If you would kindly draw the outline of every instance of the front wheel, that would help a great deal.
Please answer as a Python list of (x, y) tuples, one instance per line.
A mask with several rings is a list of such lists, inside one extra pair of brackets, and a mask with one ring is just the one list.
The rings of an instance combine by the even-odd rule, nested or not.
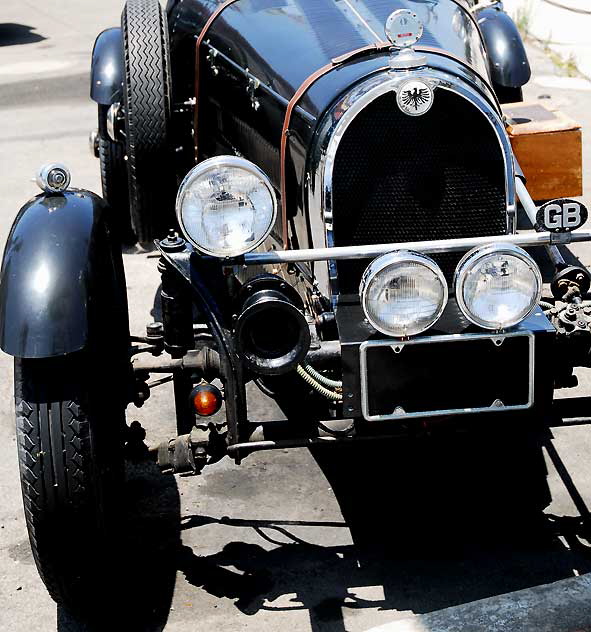
[(96, 361), (81, 352), (60, 358), (38, 359), (15, 359), (15, 396), (19, 461), (25, 516), (32, 551), (40, 575), (53, 599), (70, 610), (89, 612), (100, 602), (109, 568), (109, 560), (113, 560), (117, 511), (116, 492), (121, 490), (124, 476), (123, 445), (125, 423), (123, 398), (117, 397), (115, 387), (111, 391), (103, 384), (108, 371), (100, 376)]

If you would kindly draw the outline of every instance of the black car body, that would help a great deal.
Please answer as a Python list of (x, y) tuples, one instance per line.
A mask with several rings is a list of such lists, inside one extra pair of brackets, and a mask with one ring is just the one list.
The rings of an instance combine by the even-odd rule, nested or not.
[[(591, 278), (585, 268), (566, 265), (556, 245), (591, 238), (578, 228), (585, 207), (564, 199), (538, 211), (527, 192), (507, 134), (499, 100), (519, 99), (530, 68), (516, 27), (498, 4), (480, 5), (469, 0), (239, 0), (169, 0), (165, 20), (152, 0), (128, 0), (122, 26), (99, 35), (93, 52), (91, 95), (99, 106), (100, 147), (103, 168), (128, 169), (132, 225), (141, 242), (154, 235), (160, 255), (162, 322), (149, 325), (146, 335), (129, 337), (116, 223), (124, 208), (105, 194), (111, 209), (96, 195), (42, 183), (46, 192), (22, 208), (8, 239), (0, 286), (1, 348), (26, 363), (108, 348), (118, 377), (113, 402), (142, 405), (149, 396), (149, 375), (164, 373), (174, 378), (178, 436), (152, 450), (163, 470), (198, 472), (226, 454), (239, 461), (254, 450), (357, 441), (418, 432), (437, 417), (450, 424), (520, 417), (524, 423), (548, 418), (555, 387), (572, 385), (573, 366), (588, 366), (590, 310), (583, 299)], [(231, 197), (237, 168), (266, 206), (272, 221), (251, 246), (220, 254), (200, 246), (184, 204), (197, 204), (193, 185), (216, 189), (208, 212), (244, 212), (250, 197)], [(468, 270), (474, 270), (500, 295), (508, 282), (505, 308), (531, 290), (531, 301), (507, 327), (493, 325), (468, 307)], [(259, 422), (248, 416), (245, 386), (250, 380), (279, 402), (287, 420)], [(555, 266), (552, 304), (540, 302), (541, 278), (536, 263), (520, 247), (545, 246)], [(398, 46), (396, 38), (414, 35), (383, 30), (392, 14), (416, 26), (416, 42)], [(372, 286), (391, 273), (374, 302), (387, 307), (384, 318), (406, 318), (409, 329), (389, 329), (374, 308)], [(156, 36), (134, 39), (133, 16), (151, 13)], [(538, 231), (517, 234), (517, 196)], [(135, 106), (148, 82), (154, 92), (143, 115)], [(132, 64), (138, 50), (154, 72), (141, 74)], [(425, 292), (408, 272), (396, 276), (397, 266), (424, 274)], [(416, 314), (387, 311), (414, 299)], [(158, 188), (158, 207), (137, 194)], [(162, 140), (149, 146), (141, 126)], [(469, 268), (479, 257), (490, 257), (483, 268)], [(215, 229), (202, 216), (198, 230)], [(128, 166), (112, 162), (127, 152)], [(543, 223), (548, 207), (557, 221)], [(138, 438), (137, 427), (122, 442)], [(172, 211), (179, 184), (176, 220)], [(224, 418), (216, 414), (224, 398)]]

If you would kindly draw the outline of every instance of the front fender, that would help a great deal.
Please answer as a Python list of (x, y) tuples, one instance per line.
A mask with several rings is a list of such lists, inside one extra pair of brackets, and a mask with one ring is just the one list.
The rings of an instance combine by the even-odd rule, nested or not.
[(124, 71), (123, 42), (120, 28), (111, 28), (100, 33), (95, 42), (92, 55), (91, 70), (91, 80), (90, 95), (92, 100), (102, 105), (110, 105), (123, 100), (123, 83)]
[(86, 346), (92, 328), (99, 325), (99, 318), (104, 319), (101, 326), (121, 330), (119, 326), (127, 316), (124, 276), (118, 262), (121, 258), (119, 248), (117, 256), (108, 228), (109, 208), (100, 197), (87, 191), (69, 191), (62, 194), (42, 194), (25, 204), (16, 217), (6, 244), (0, 275), (0, 348), (10, 355), (27, 358), (53, 357), (80, 350)]
[(476, 11), (476, 18), (483, 36), (489, 57), (491, 76), (496, 84), (509, 88), (520, 88), (530, 80), (531, 71), (524, 45), (520, 34), (516, 25), (509, 15), (503, 11), (500, 3)]

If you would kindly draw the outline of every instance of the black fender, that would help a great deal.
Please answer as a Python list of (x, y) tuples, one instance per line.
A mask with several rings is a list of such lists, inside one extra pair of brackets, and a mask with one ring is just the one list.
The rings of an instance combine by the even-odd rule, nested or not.
[(491, 77), (494, 83), (507, 88), (520, 88), (530, 80), (531, 71), (525, 48), (517, 26), (508, 14), (503, 11), (501, 2), (476, 11), (476, 19), (482, 33), (489, 58)]
[(123, 101), (124, 59), (122, 34), (120, 28), (110, 28), (100, 33), (95, 41), (92, 55), (90, 97), (97, 103), (103, 105), (110, 105), (114, 103)]
[(107, 332), (114, 349), (128, 353), (129, 343), (126, 289), (119, 242), (111, 237), (109, 226), (110, 209), (100, 197), (87, 191), (75, 190), (59, 194), (42, 194), (31, 200), (21, 208), (10, 231), (4, 253), (0, 275), (0, 349), (11, 355), (24, 358), (42, 358), (58, 356), (85, 349), (95, 329)]

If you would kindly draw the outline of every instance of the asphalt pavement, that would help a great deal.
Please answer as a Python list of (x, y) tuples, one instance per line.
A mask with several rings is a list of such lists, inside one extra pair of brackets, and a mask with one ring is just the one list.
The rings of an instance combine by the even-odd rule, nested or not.
[[(418, 442), (398, 442), (312, 453), (304, 449), (255, 454), (237, 466), (227, 459), (207, 469), (201, 477), (165, 477), (145, 463), (128, 466), (126, 536), (133, 562), (112, 571), (129, 579), (128, 612), (140, 630), (181, 632), (216, 629), (220, 631), (362, 632), (376, 626), (381, 630), (546, 630), (550, 632), (591, 629), (591, 615), (582, 604), (590, 600), (591, 547), (581, 527), (591, 499), (591, 428), (583, 425), (553, 430), (553, 436), (534, 437), (520, 434), (517, 421), (501, 428), (482, 428), (458, 437), (438, 432)], [(88, 97), (88, 68), (94, 35), (102, 28), (118, 23), (121, 3), (115, 0), (3, 0), (0, 17), (0, 240), (3, 244), (15, 214), (36, 189), (31, 179), (37, 165), (57, 159), (71, 166), (74, 186), (100, 191), (99, 166), (88, 150), (87, 134), (96, 124), (96, 108)], [(29, 548), (21, 506), (14, 428), (11, 358), (0, 356), (0, 630), (84, 632), (88, 625), (55, 607), (39, 579)], [(530, 50), (535, 77), (525, 91), (528, 99), (548, 98), (591, 130), (591, 90), (575, 81), (559, 91), (543, 80), (559, 71), (538, 49)], [(150, 254), (125, 254), (132, 331), (140, 334), (150, 319), (158, 288), (157, 259)], [(154, 443), (175, 434), (171, 388), (161, 386), (142, 409), (129, 409), (129, 420), (139, 419)], [(273, 402), (254, 389), (250, 390), (251, 418), (269, 419), (278, 414)], [(574, 254), (591, 266), (591, 246), (578, 245)], [(591, 170), (591, 144), (585, 136), (585, 172)], [(569, 394), (589, 393), (590, 380), (581, 372), (583, 387)], [(120, 614), (113, 610), (109, 630), (119, 630)], [(591, 178), (586, 178), (586, 199), (591, 201)], [(508, 614), (515, 617), (511, 628), (502, 627)], [(81, 537), (78, 546), (93, 546)]]

